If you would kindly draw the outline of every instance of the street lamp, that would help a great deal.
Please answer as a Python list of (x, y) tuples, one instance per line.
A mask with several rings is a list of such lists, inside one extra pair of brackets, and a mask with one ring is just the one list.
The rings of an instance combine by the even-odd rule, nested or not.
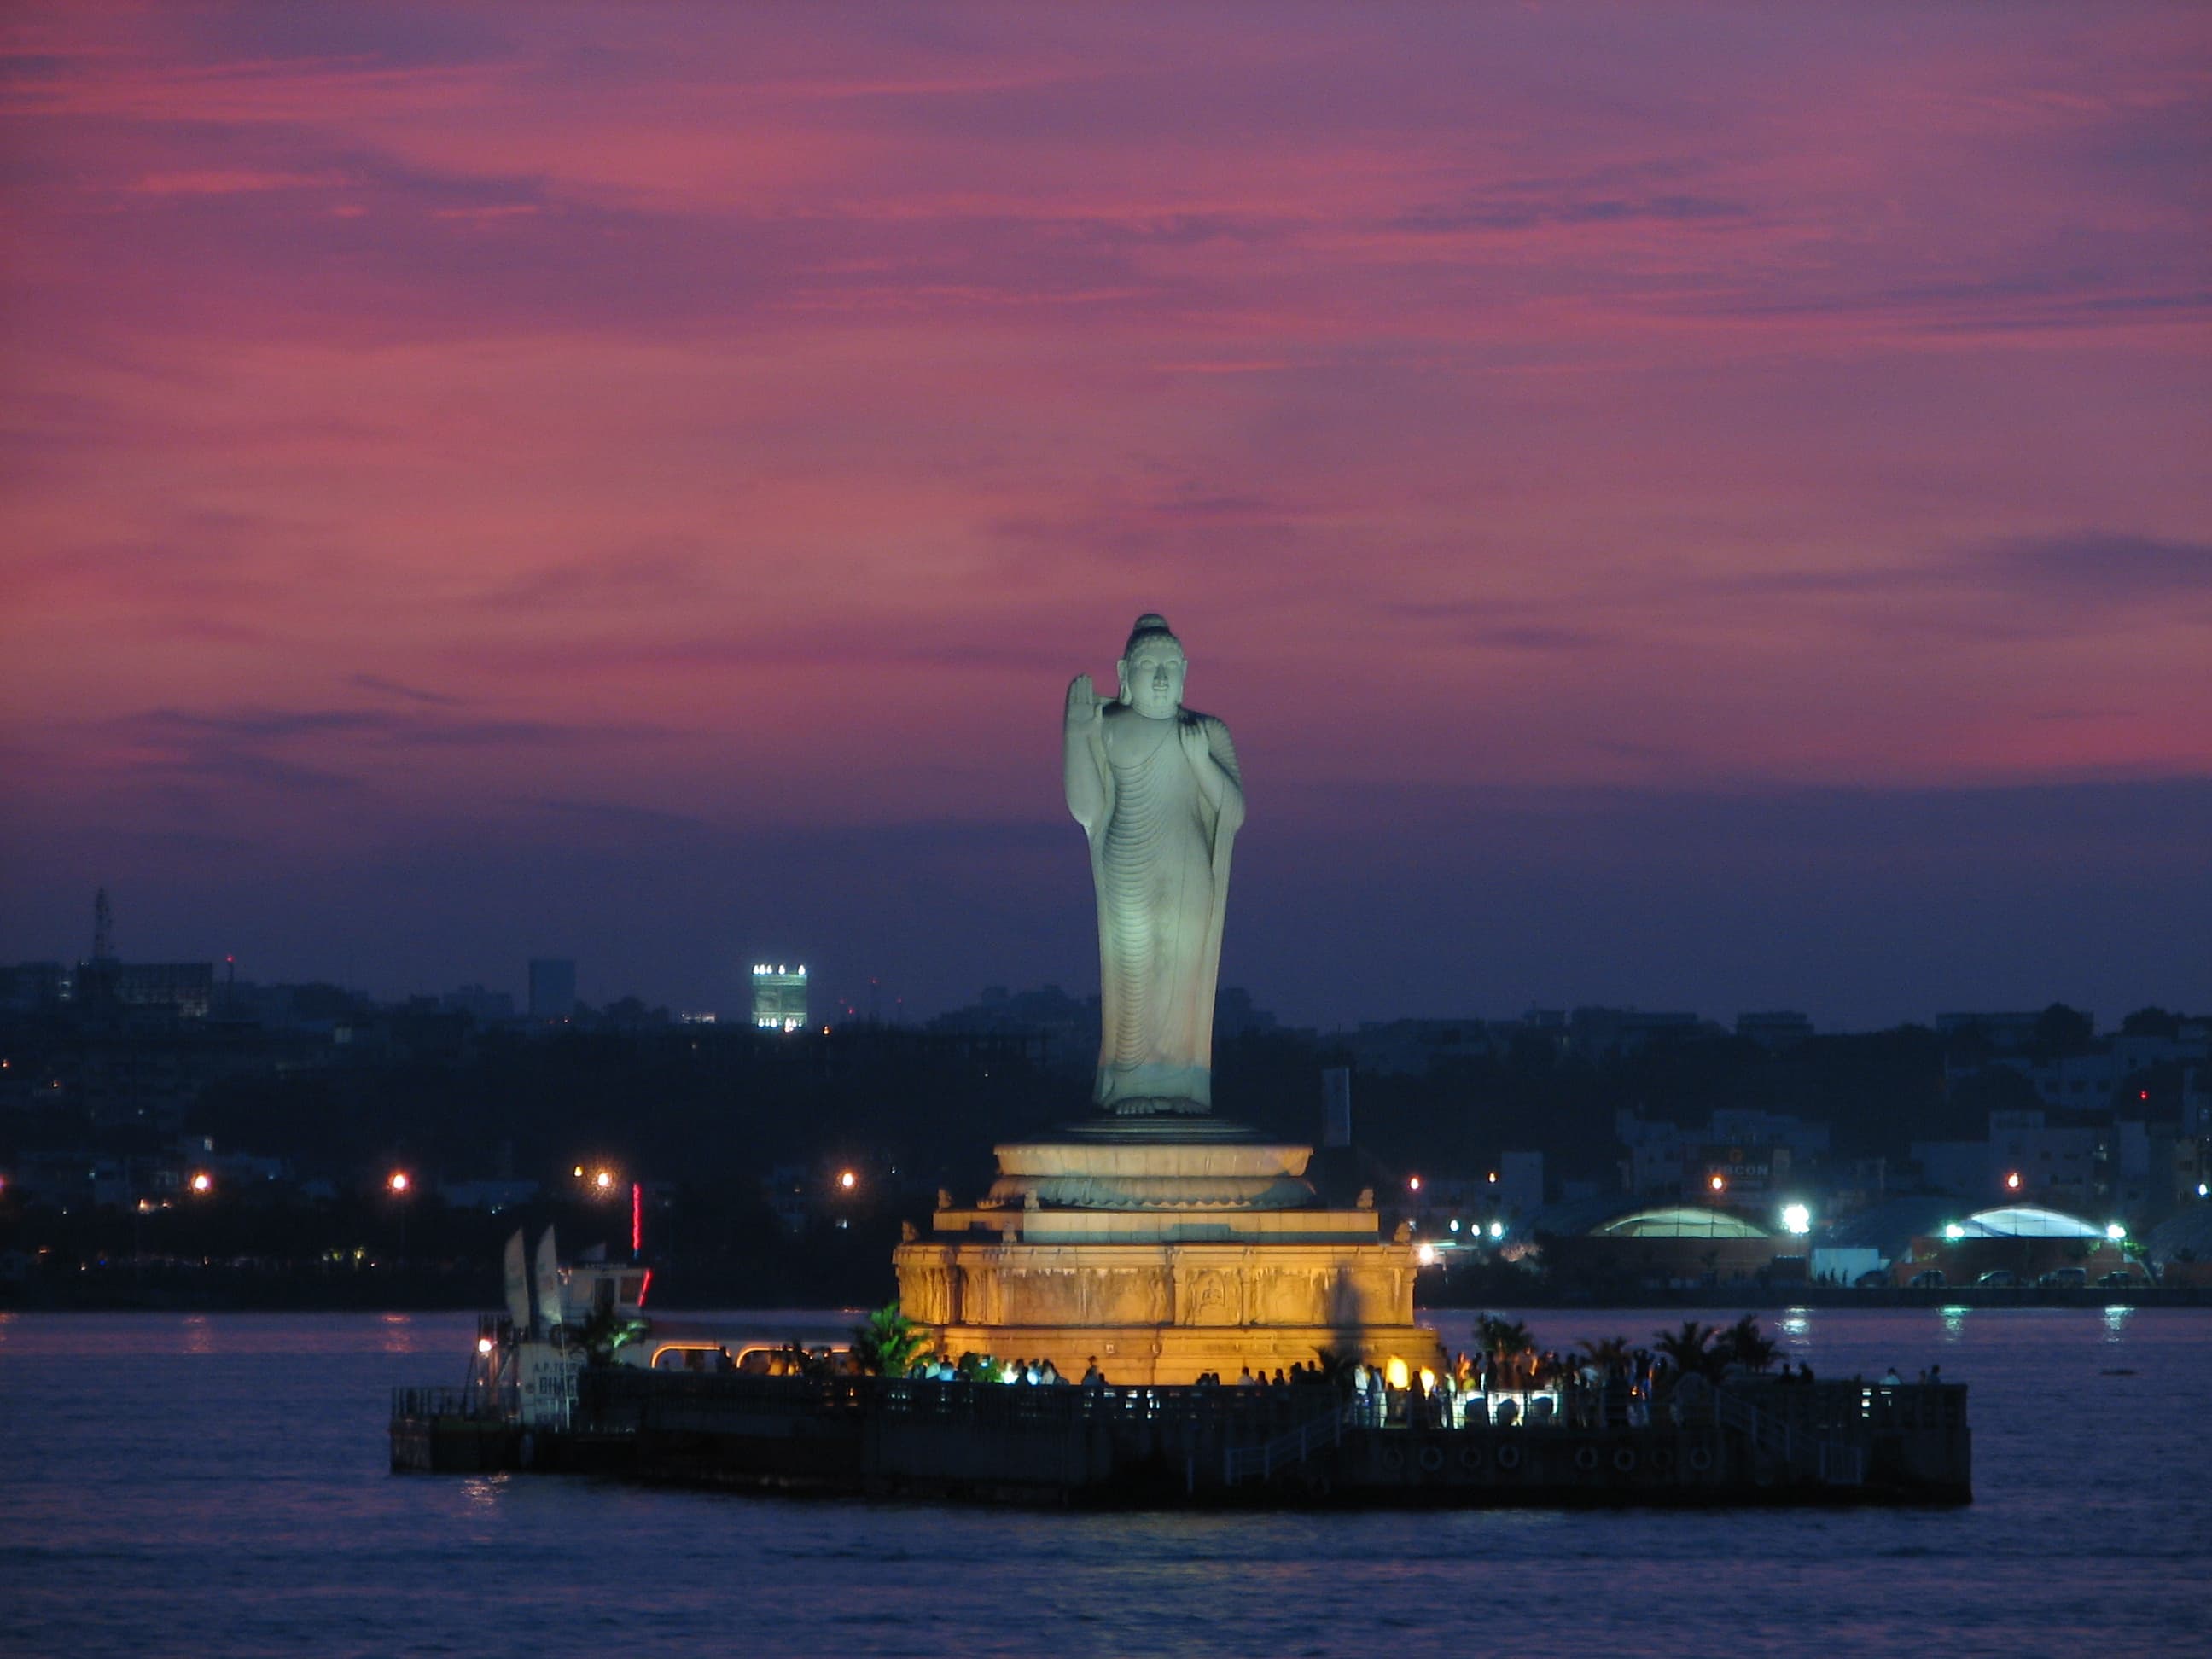
[(1785, 1206), (1781, 1213), (1784, 1230), (1792, 1235), (1802, 1236), (1809, 1234), (1811, 1217), (1808, 1206), (1801, 1203), (1794, 1203)]
[(404, 1170), (395, 1170), (389, 1175), (386, 1183), (387, 1189), (397, 1201), (398, 1224), (398, 1250), (395, 1267), (404, 1267), (406, 1249), (406, 1237), (409, 1206), (407, 1202), (412, 1186), (411, 1176)]
[(841, 1191), (849, 1193), (856, 1188), (858, 1176), (854, 1170), (848, 1169), (841, 1171), (836, 1178), (836, 1183)]
[(189, 1188), (194, 1194), (205, 1195), (211, 1191), (214, 1184), (212, 1176), (205, 1171), (197, 1171), (190, 1177)]

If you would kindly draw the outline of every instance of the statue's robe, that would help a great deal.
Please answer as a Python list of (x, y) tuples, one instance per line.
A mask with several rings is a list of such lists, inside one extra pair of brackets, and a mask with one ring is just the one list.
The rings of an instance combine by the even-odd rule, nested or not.
[[(1124, 1114), (1210, 1111), (1211, 1046), (1231, 850), (1243, 817), (1241, 780), (1228, 728), (1220, 720), (1184, 708), (1173, 720), (1149, 720), (1118, 704), (1110, 706), (1084, 741), (1103, 793), (1104, 809), (1087, 830), (1097, 896), (1101, 963), (1103, 1031), (1094, 1099), (1103, 1110)], [(1178, 727), (1202, 730), (1211, 755), (1234, 785), (1220, 807), (1208, 799), (1179, 740)]]

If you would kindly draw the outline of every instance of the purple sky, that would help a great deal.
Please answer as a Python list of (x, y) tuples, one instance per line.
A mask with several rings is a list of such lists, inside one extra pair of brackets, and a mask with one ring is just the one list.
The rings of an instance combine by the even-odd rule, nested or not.
[(529, 954), (576, 956), (583, 994), (735, 1008), (756, 957), (804, 957), (848, 995), (873, 975), (918, 1013), (968, 1000), (983, 981), (1096, 986), (1086, 862), (1058, 795), (1057, 716), (1071, 674), (1105, 676), (1135, 614), (1164, 611), (1191, 650), (1191, 702), (1231, 723), (1249, 778), (1223, 977), (1302, 1022), (1601, 1000), (1874, 1024), (1958, 1006), (2212, 1004), (2212, 10), (2188, 5), (11, 7), (0, 24), (0, 959), (81, 954), (95, 884), (112, 888), (126, 957), (236, 956), (247, 976), (340, 975), (383, 994), (519, 981)]

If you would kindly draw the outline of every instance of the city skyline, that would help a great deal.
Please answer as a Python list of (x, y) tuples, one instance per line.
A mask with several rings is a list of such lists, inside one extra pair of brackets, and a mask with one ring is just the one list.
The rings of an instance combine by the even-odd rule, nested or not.
[(590, 9), (16, 9), (0, 76), (15, 258), (0, 275), (9, 607), (0, 665), (0, 959), (77, 954), (94, 888), (113, 891), (127, 959), (237, 956), (258, 979), (334, 975), (384, 994), (513, 979), (531, 955), (574, 956), (584, 984), (735, 1010), (757, 953), (802, 955), (842, 992), (877, 976), (923, 1017), (995, 982), (1096, 986), (1081, 837), (1059, 802), (1055, 722), (1069, 677), (1101, 678), (1138, 612), (1163, 610), (1191, 652), (1190, 702), (1232, 723), (1251, 792), (1222, 974), (1297, 1024), (1567, 1003), (1807, 1010), (1820, 1024), (1875, 1027), (1948, 1006), (2212, 1005), (2212, 565), (2203, 22), (2185, 8), (1861, 9), (1146, 10), (1036, 16), (981, 6), (799, 15)]

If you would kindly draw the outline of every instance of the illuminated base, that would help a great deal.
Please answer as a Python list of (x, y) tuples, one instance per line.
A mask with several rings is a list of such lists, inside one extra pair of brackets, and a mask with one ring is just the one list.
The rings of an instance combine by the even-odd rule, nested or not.
[(1001, 1176), (984, 1205), (938, 1211), (932, 1239), (903, 1244), (894, 1253), (902, 1307), (952, 1358), (967, 1352), (1052, 1362), (1066, 1376), (1079, 1378), (1094, 1355), (1112, 1382), (1186, 1384), (1210, 1370), (1233, 1382), (1243, 1367), (1268, 1371), (1314, 1362), (1324, 1346), (1377, 1362), (1397, 1357), (1415, 1368), (1443, 1362), (1435, 1333), (1413, 1323), (1414, 1246), (1381, 1239), (1375, 1211), (1321, 1209), (1303, 1178), (1310, 1148), (1269, 1144), (1218, 1121), (1183, 1129), (1077, 1130), (1069, 1140), (1013, 1143), (998, 1149)]

